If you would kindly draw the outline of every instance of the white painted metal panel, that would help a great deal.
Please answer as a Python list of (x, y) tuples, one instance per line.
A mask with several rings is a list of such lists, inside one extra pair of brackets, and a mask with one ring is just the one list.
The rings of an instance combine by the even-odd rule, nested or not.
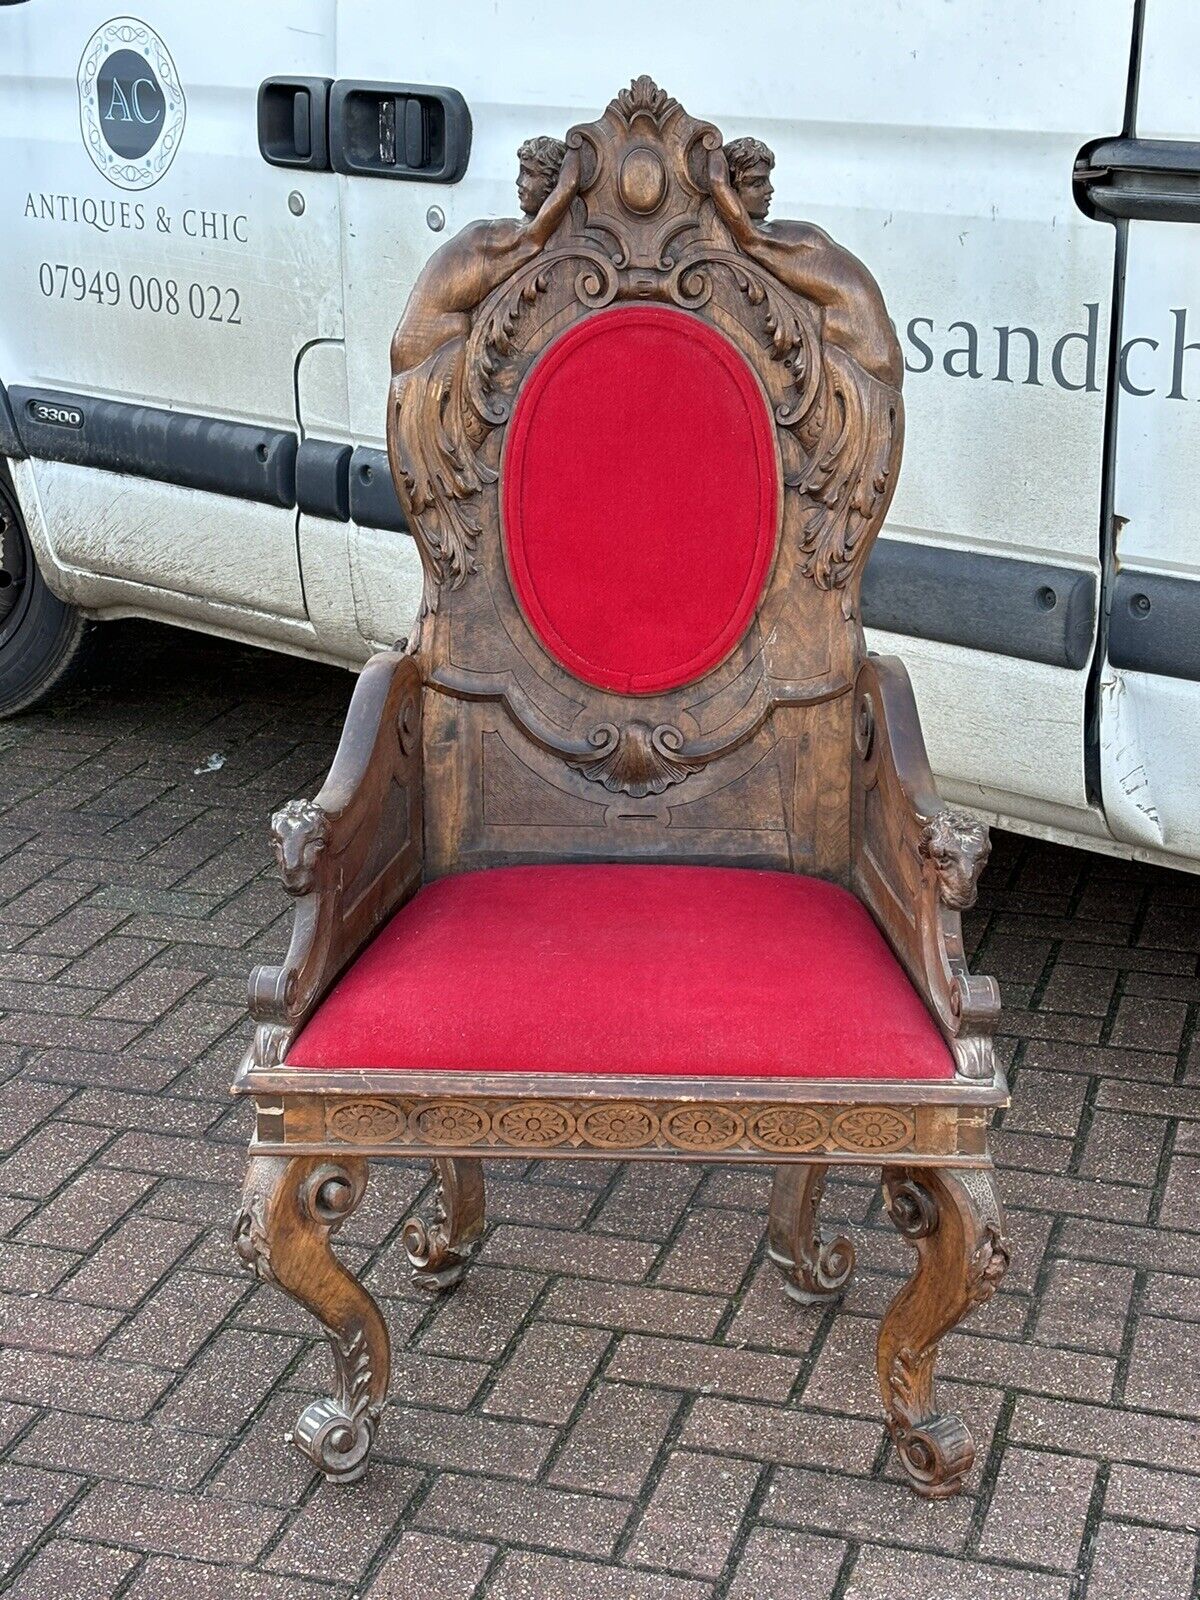
[[(1200, 582), (1200, 504), (1196, 492), (1196, 463), (1200, 455), (1200, 347), (1200, 303), (1200, 228), (1188, 223), (1130, 222), (1121, 343), (1128, 346), (1126, 382), (1119, 397), (1114, 507), (1120, 526), (1116, 551), (1120, 567)], [(1105, 662), (1101, 690), (1101, 776), (1105, 812), (1114, 835), (1127, 844), (1200, 866), (1200, 682), (1116, 668)], [(1200, 10), (1192, 0), (1147, 0), (1138, 96), (1138, 137), (1200, 140), (1200, 88), (1194, 68), (1200, 46)], [(1155, 627), (1153, 613), (1138, 626)]]
[[(61, 564), (85, 572), (95, 569), (97, 549), (103, 552), (105, 574), (135, 582), (147, 582), (145, 550), (150, 541), (157, 545), (154, 582), (164, 588), (298, 619), (306, 614), (291, 584), (295, 568), (294, 511), (241, 499), (65, 463), (40, 461), (32, 464), (43, 517)], [(189, 529), (186, 543), (160, 539), (163, 526)]]
[[(283, 9), (218, 0), (192, 7), (145, 0), (135, 20), (149, 25), (168, 50), (185, 107), (172, 161), (152, 184), (127, 187), (104, 174), (89, 156), (78, 73), (90, 39), (115, 13), (99, 0), (61, 0), (3, 10), (0, 58), (0, 236), (4, 241), (4, 303), (0, 323), (0, 380), (293, 429), (296, 424), (294, 373), (299, 350), (312, 338), (342, 336), (337, 189), (330, 175), (291, 172), (266, 164), (258, 149), (256, 95), (264, 77), (285, 74), (331, 75), (335, 0), (295, 0)], [(81, 484), (73, 528), (49, 532), (72, 541), (72, 560), (105, 574), (132, 566), (143, 581), (208, 595), (215, 567), (224, 565), (221, 589), (259, 598), (285, 616), (304, 611), (293, 513), (250, 503), (236, 510), (217, 496), (198, 530), (189, 498), (161, 487), (156, 513), (118, 531), (108, 514), (109, 488), (97, 481), (91, 504)], [(100, 108), (135, 118), (137, 110), (127, 79)], [(305, 200), (300, 216), (287, 203), (294, 191)]]

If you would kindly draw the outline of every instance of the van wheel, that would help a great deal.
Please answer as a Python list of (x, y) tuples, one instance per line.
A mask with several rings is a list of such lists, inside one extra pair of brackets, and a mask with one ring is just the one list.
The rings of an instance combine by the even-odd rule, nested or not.
[(33, 705), (61, 682), (79, 658), (88, 626), (78, 610), (50, 593), (40, 572), (16, 499), (8, 482), (0, 475), (0, 716), (10, 716)]

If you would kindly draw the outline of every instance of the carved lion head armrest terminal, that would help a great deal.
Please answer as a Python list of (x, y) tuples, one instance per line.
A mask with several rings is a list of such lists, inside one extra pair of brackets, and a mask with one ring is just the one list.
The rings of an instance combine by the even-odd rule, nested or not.
[(250, 1011), (259, 1024), (254, 1047), (255, 1064), (275, 1064), (337, 975), (387, 918), (420, 884), (423, 862), (422, 681), (420, 663), (396, 648), (371, 658), (357, 681), (333, 766), (317, 798), (289, 800), (271, 819), (270, 838), (284, 891), (296, 901), (291, 942), (283, 965), (256, 967), (250, 978)]
[(940, 810), (924, 824), (918, 846), (920, 856), (931, 864), (938, 881), (940, 898), (944, 905), (959, 911), (972, 907), (976, 903), (978, 882), (990, 854), (990, 837), (987, 825), (965, 812), (948, 807)]
[(293, 897), (309, 894), (316, 886), (319, 864), (330, 837), (330, 819), (320, 807), (309, 799), (293, 799), (272, 816), (270, 824), (270, 838), (281, 881), (286, 892)]

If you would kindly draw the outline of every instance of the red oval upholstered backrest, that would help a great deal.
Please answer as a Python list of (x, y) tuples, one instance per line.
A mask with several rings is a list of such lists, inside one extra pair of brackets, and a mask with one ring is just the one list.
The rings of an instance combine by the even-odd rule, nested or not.
[(577, 321), (547, 348), (524, 381), (514, 408), (502, 468), (503, 547), (513, 591), (527, 621), (544, 648), (573, 675), (596, 687), (628, 694), (657, 694), (693, 682), (723, 661), (747, 632), (768, 580), (776, 550), (780, 511), (780, 471), (772, 419), (759, 381), (735, 346), (699, 316), (658, 306), (625, 305)]

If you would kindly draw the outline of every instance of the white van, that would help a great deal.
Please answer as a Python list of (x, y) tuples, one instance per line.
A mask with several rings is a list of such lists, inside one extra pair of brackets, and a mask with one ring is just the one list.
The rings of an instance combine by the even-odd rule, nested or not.
[(1009, 828), (1200, 869), (1200, 498), (1188, 469), (1200, 446), (1200, 219), (1200, 7), (1192, 0), (858, 0), (846, 6), (770, 0), (751, 8), (622, 0), (591, 9), (533, 0), (464, 0), (432, 10), (394, 0), (290, 0), (285, 6), (140, 0), (137, 16), (113, 16), (99, 0), (0, 2), (0, 459), (0, 707), (13, 712), (45, 693), (71, 659), (86, 619), (146, 615), (351, 666), (410, 629), (419, 590), (418, 560), (390, 485), (383, 445), (389, 335), (420, 265), (448, 234), (479, 215), (513, 213), (517, 144), (592, 117), (631, 76), (646, 72), (730, 137), (752, 133), (777, 152), (775, 215), (815, 219), (864, 258), (881, 282), (906, 354), (907, 450), (891, 519), (867, 569), (869, 642), (907, 659), (942, 791)]

